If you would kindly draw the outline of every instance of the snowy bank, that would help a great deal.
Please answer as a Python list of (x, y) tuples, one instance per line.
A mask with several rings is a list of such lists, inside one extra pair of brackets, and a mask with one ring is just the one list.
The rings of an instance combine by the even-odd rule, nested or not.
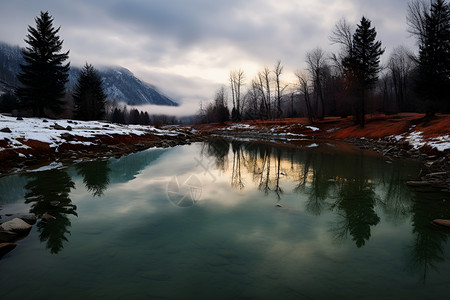
[[(65, 143), (68, 136), (76, 139), (69, 142), (73, 144), (92, 145), (96, 144), (95, 137), (102, 136), (125, 135), (135, 135), (139, 136), (147, 134), (152, 134), (158, 136), (173, 135), (177, 135), (179, 132), (158, 129), (151, 126), (115, 124), (97, 121), (76, 121), (63, 119), (57, 120), (52, 120), (41, 118), (24, 118), (21, 120), (0, 114), (0, 141), (7, 141), (0, 147), (0, 151), (10, 148), (18, 149), (19, 148), (28, 148), (25, 142), (31, 140), (48, 144), (52, 148), (58, 148), (61, 144)], [(76, 141), (77, 138), (81, 138), (81, 141)]]

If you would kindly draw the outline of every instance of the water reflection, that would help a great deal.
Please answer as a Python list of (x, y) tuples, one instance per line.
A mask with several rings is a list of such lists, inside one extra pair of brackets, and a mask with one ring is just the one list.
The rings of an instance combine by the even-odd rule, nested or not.
[[(268, 196), (273, 195), (279, 203), (283, 203), (283, 193), (297, 193), (301, 197), (306, 195), (305, 211), (311, 215), (318, 216), (326, 212), (334, 215), (334, 221), (329, 223), (329, 231), (336, 241), (351, 240), (357, 248), (364, 247), (370, 240), (373, 230), (381, 221), (381, 213), (386, 220), (395, 225), (411, 220), (414, 238), (406, 253), (408, 269), (416, 270), (424, 281), (430, 269), (437, 269), (437, 265), (445, 260), (445, 247), (449, 233), (431, 225), (430, 221), (439, 217), (447, 219), (450, 215), (450, 206), (446, 203), (431, 206), (429, 201), (423, 201), (423, 196), (418, 192), (412, 191), (404, 184), (409, 177), (418, 174), (418, 166), (414, 166), (386, 165), (382, 159), (373, 158), (369, 159), (360, 152), (346, 153), (337, 153), (323, 149), (319, 151), (274, 147), (269, 145), (234, 141), (230, 143), (216, 140), (205, 144), (204, 148), (215, 150), (203, 152), (204, 154), (216, 159), (216, 164), (224, 173), (229, 174), (232, 188), (242, 190), (246, 188), (246, 181), (250, 181)], [(230, 144), (232, 151), (232, 162), (229, 166), (226, 162)], [(428, 196), (432, 199), (440, 198), (435, 195)], [(223, 146), (223, 151), (217, 148)]]
[(337, 201), (331, 207), (336, 209), (336, 215), (338, 220), (332, 230), (336, 239), (345, 239), (349, 233), (358, 248), (364, 246), (371, 236), (371, 228), (380, 222), (380, 218), (375, 211), (376, 195), (374, 191), (374, 185), (367, 179), (362, 177), (358, 178), (350, 178), (340, 181), (337, 193)]
[(412, 227), (413, 239), (411, 243), (406, 249), (409, 269), (416, 272), (421, 275), (422, 280), (425, 282), (430, 270), (439, 271), (438, 265), (445, 261), (445, 248), (449, 235), (448, 231), (438, 227), (430, 225), (430, 220), (438, 218), (447, 218), (450, 214), (450, 207), (447, 205), (429, 205), (436, 201), (440, 201), (439, 195), (432, 193), (417, 193), (413, 202), (411, 222)]
[(67, 235), (70, 235), (70, 231), (71, 223), (68, 215), (72, 215), (77, 216), (76, 207), (69, 198), (69, 194), (72, 188), (74, 188), (74, 183), (71, 178), (65, 170), (52, 170), (38, 173), (32, 173), (25, 175), (30, 181), (24, 186), (28, 191), (25, 195), (25, 203), (31, 204), (30, 212), (36, 215), (41, 221), (37, 224), (39, 235), (41, 242), (46, 242), (46, 246), (54, 255), (63, 249), (63, 243), (68, 241)]
[(110, 163), (107, 161), (101, 161), (97, 162), (93, 161), (89, 162), (81, 163), (75, 166), (76, 170), (77, 170), (79, 175), (83, 176), (83, 182), (87, 190), (95, 197), (99, 197), (103, 195), (110, 181), (109, 178), (109, 174), (111, 170), (108, 165)]
[[(217, 139), (207, 143), (162, 150), (156, 149), (106, 161), (81, 163), (65, 170), (55, 170), (18, 176), (20, 180), (0, 177), (0, 188), (7, 186), (16, 192), (22, 203), (24, 194), (31, 211), (41, 219), (46, 213), (56, 218), (37, 225), (40, 239), (52, 253), (60, 253), (68, 241), (71, 230), (73, 246), (64, 250), (70, 255), (78, 243), (86, 243), (84, 232), (94, 241), (106, 240), (111, 257), (129, 263), (129, 257), (134, 257), (139, 265), (149, 257), (157, 261), (176, 261), (185, 259), (175, 244), (177, 233), (186, 245), (196, 245), (214, 255), (217, 244), (227, 244), (236, 240), (236, 257), (245, 257), (246, 271), (266, 251), (283, 263), (284, 256), (271, 254), (294, 253), (289, 259), (300, 264), (315, 256), (314, 270), (321, 269), (328, 275), (342, 267), (341, 262), (347, 263), (345, 255), (364, 257), (363, 269), (371, 268), (385, 258), (404, 262), (398, 269), (407, 269), (425, 280), (446, 264), (448, 232), (430, 225), (433, 218), (450, 218), (450, 202), (442, 202), (441, 194), (422, 193), (408, 188), (403, 182), (419, 173), (417, 165), (385, 164), (383, 160), (356, 152), (337, 151), (339, 147), (323, 145), (313, 149), (307, 148), (274, 147), (268, 144), (237, 141), (230, 142)], [(168, 179), (178, 172), (192, 172), (204, 179), (205, 195), (210, 198), (192, 209), (180, 210), (170, 205), (164, 195)], [(211, 262), (219, 268), (233, 267), (233, 263), (224, 262), (222, 257)], [(263, 194), (283, 208), (265, 207), (267, 201), (260, 201)], [(196, 166), (199, 147), (202, 158), (206, 158), (210, 163)], [(252, 244), (252, 255), (245, 254), (246, 244)], [(146, 257), (130, 255), (128, 251), (142, 252)], [(332, 248), (331, 254), (323, 254), (321, 247)], [(108, 229), (103, 231), (101, 222), (109, 222)], [(127, 226), (133, 227), (125, 234), (119, 234)], [(398, 238), (398, 245), (390, 245), (391, 240)], [(71, 228), (74, 217), (78, 215), (77, 224)], [(210, 173), (216, 175), (218, 170), (220, 174), (211, 181)], [(121, 230), (112, 235), (119, 222)], [(264, 259), (263, 268), (271, 265)], [(160, 250), (168, 255), (156, 256)], [(196, 253), (200, 261), (205, 255)], [(148, 262), (147, 267), (151, 269), (155, 266)], [(300, 274), (299, 270), (290, 270), (295, 274)], [(124, 249), (116, 250), (118, 243)], [(128, 254), (121, 257), (121, 250)], [(213, 278), (207, 272), (205, 278)], [(147, 255), (150, 248), (153, 255)], [(280, 275), (286, 271), (281, 268)], [(293, 265), (290, 260), (286, 265)]]

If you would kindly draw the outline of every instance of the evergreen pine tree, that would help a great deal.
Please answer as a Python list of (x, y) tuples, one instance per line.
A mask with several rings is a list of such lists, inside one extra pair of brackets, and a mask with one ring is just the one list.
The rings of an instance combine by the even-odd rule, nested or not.
[(74, 107), (74, 115), (76, 119), (83, 120), (99, 120), (104, 118), (105, 114), (105, 105), (106, 95), (103, 90), (101, 77), (92, 65), (87, 63), (82, 69), (73, 93)]
[(450, 107), (449, 103), (450, 95), (450, 5), (443, 0), (436, 0), (432, 2), (430, 12), (425, 14), (425, 27), (423, 41), (419, 46), (419, 68), (417, 84), (417, 89), (419, 96), (424, 102), (427, 116), (432, 116), (436, 112), (442, 110), (448, 110)]
[(23, 109), (31, 109), (34, 116), (44, 116), (47, 109), (56, 114), (62, 113), (64, 101), (62, 99), (65, 93), (65, 85), (68, 80), (68, 74), (70, 63), (63, 64), (68, 58), (69, 51), (64, 53), (60, 53), (63, 41), (59, 38), (58, 34), (60, 27), (56, 29), (53, 26), (53, 19), (48, 12), (41, 12), (40, 17), (35, 18), (36, 24), (36, 28), (29, 26), (26, 42), (29, 46), (23, 50), (23, 56), (25, 63), (20, 65), (22, 71), (18, 74), (18, 78), (22, 85), (17, 91), (20, 101), (20, 107)]
[(362, 18), (353, 36), (352, 48), (350, 49), (348, 57), (344, 61), (344, 67), (346, 71), (348, 79), (350, 80), (355, 93), (356, 93), (354, 111), (357, 123), (359, 123), (363, 128), (365, 124), (365, 111), (367, 91), (372, 88), (378, 79), (378, 74), (381, 70), (380, 63), (380, 56), (384, 53), (384, 49), (381, 48), (381, 41), (375, 41), (377, 34), (375, 28), (371, 28), (371, 21), (362, 16)]

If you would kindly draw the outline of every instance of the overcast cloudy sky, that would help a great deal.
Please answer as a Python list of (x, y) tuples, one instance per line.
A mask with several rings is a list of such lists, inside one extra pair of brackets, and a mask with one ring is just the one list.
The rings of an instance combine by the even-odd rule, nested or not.
[(70, 59), (73, 65), (83, 65), (86, 61), (95, 65), (120, 65), (129, 69), (144, 81), (154, 84), (167, 95), (184, 104), (181, 110), (185, 112), (196, 109), (200, 100), (210, 99), (221, 84), (226, 84), (230, 70), (241, 68), (245, 71), (248, 83), (265, 66), (272, 67), (279, 59), (285, 67), (285, 80), (298, 69), (303, 69), (306, 52), (319, 46), (328, 51), (336, 51), (335, 46), (331, 46), (328, 37), (337, 21), (344, 17), (352, 24), (357, 24), (363, 15), (370, 19), (377, 30), (378, 38), (386, 48), (385, 59), (394, 47), (401, 45), (414, 48), (416, 42), (407, 34), (406, 15), (408, 0), (228, 0), (224, 1), (202, 0), (94, 0), (0, 0), (0, 40), (15, 45), (25, 46), (24, 39), (27, 33), (27, 25), (35, 25), (34, 18), (42, 11), (48, 10), (53, 17), (55, 26), (61, 26), (60, 36), (64, 41), (64, 49), (70, 49)]

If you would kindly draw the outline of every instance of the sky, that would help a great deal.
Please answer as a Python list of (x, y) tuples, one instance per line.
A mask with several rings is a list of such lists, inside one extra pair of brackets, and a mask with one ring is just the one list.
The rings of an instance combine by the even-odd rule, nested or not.
[[(0, 0), (0, 40), (15, 45), (26, 46), (25, 40), (28, 25), (36, 26), (34, 19), (42, 11), (48, 11), (53, 16), (55, 27), (61, 26), (60, 36), (64, 41), (63, 50), (70, 50), (70, 60), (72, 65), (80, 66), (87, 62), (95, 66), (110, 65), (119, 65), (128, 69), (141, 79), (155, 86), (162, 92), (182, 105), (171, 112), (178, 115), (193, 113), (198, 109), (200, 101), (211, 100), (221, 85), (228, 86), (228, 78), (231, 70), (241, 69), (245, 72), (247, 85), (266, 66), (272, 69), (279, 59), (284, 67), (282, 78), (288, 83), (293, 81), (295, 71), (305, 69), (305, 58), (307, 52), (319, 46), (328, 52), (337, 52), (339, 48), (331, 44), (328, 38), (337, 22), (342, 18), (356, 26), (363, 15), (371, 20), (386, 51), (382, 60), (387, 60), (391, 51), (402, 44), (416, 52), (415, 40), (407, 32), (406, 15), (408, 0), (229, 0), (225, 1), (201, 0), (76, 0)], [(169, 112), (168, 107), (150, 108), (156, 112)]]

